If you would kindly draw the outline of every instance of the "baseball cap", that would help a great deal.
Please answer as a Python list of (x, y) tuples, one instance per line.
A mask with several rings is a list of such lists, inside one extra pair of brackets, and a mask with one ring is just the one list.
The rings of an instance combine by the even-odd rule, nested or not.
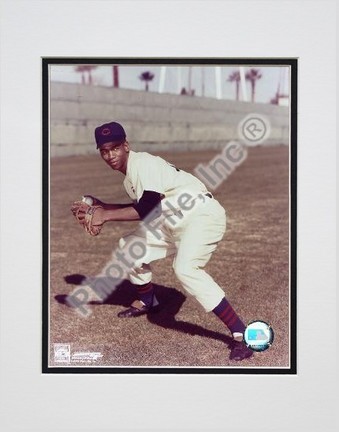
[(121, 141), (123, 142), (126, 138), (126, 134), (124, 129), (119, 123), (115, 122), (109, 122), (111, 123), (106, 123), (100, 126), (95, 129), (95, 138), (98, 149), (102, 145), (109, 142), (116, 142)]

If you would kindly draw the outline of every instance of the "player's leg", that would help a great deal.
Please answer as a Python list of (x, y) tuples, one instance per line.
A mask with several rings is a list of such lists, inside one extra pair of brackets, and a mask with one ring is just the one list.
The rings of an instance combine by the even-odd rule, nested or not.
[(226, 298), (223, 290), (204, 269), (224, 234), (226, 226), (226, 220), (224, 210), (214, 199), (210, 202), (201, 206), (190, 221), (178, 235), (180, 238), (178, 245), (178, 251), (175, 259), (173, 265), (176, 275), (186, 290), (197, 299), (207, 312), (213, 311), (225, 324), (229, 329), (232, 334), (235, 341), (230, 358), (234, 359), (241, 360), (252, 355), (252, 351), (247, 349), (244, 344), (237, 345), (237, 340), (242, 341), (245, 325), (236, 313)]
[(165, 232), (160, 228), (156, 230), (149, 230), (144, 228), (140, 228), (133, 233), (122, 238), (119, 242), (119, 257), (123, 255), (126, 262), (129, 262), (128, 277), (131, 282), (136, 288), (137, 298), (129, 308), (119, 313), (118, 316), (122, 318), (139, 316), (149, 312), (153, 308), (159, 304), (154, 293), (154, 288), (152, 282), (152, 272), (150, 263), (159, 259), (165, 258), (175, 252), (175, 246), (170, 241)]
[(219, 205), (215, 205), (213, 209), (202, 206), (180, 227), (175, 232), (177, 248), (177, 253), (173, 263), (173, 267), (176, 275), (186, 290), (197, 299), (207, 312), (212, 311), (221, 301), (224, 297), (224, 291), (204, 269), (210, 259), (218, 244), (223, 237), (226, 227), (226, 218), (224, 209)]

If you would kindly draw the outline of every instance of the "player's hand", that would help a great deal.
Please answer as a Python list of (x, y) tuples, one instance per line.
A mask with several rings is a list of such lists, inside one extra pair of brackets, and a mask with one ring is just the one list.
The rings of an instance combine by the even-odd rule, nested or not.
[(95, 226), (101, 226), (106, 222), (105, 215), (106, 212), (104, 208), (100, 207), (98, 208), (97, 208), (92, 218), (92, 225)]
[(85, 230), (88, 233), (93, 236), (97, 236), (101, 231), (104, 221), (104, 217), (105, 211), (102, 207), (93, 205), (89, 205), (82, 201), (75, 201), (71, 207), (71, 211), (78, 222)]

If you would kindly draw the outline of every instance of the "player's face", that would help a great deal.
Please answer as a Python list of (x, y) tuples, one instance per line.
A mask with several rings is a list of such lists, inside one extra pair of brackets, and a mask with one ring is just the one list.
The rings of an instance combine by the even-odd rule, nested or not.
[(127, 141), (123, 142), (124, 143), (111, 142), (103, 144), (100, 148), (100, 154), (102, 158), (112, 169), (121, 171), (122, 173), (126, 174), (127, 165), (129, 150), (129, 145)]

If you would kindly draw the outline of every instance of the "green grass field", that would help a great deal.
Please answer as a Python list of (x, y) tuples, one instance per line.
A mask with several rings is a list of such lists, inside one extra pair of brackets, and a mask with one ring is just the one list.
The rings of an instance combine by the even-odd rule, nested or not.
[[(228, 216), (226, 233), (206, 269), (224, 289), (227, 298), (245, 322), (259, 318), (272, 324), (275, 336), (273, 345), (267, 350), (239, 363), (228, 360), (230, 335), (226, 327), (211, 313), (207, 314), (194, 298), (187, 295), (173, 274), (171, 257), (153, 264), (153, 269), (157, 296), (164, 307), (159, 313), (132, 319), (119, 319), (116, 314), (134, 299), (132, 286), (126, 281), (102, 304), (91, 304), (91, 315), (86, 319), (59, 300), (74, 290), (76, 281), (73, 275), (95, 276), (102, 270), (122, 235), (134, 229), (138, 222), (107, 223), (98, 237), (91, 237), (82, 230), (70, 212), (71, 203), (87, 192), (107, 202), (129, 202), (122, 185), (123, 176), (107, 167), (98, 155), (51, 159), (50, 181), (50, 366), (117, 366), (280, 367), (289, 367), (289, 150), (286, 146), (250, 148), (248, 158), (213, 194), (225, 208)], [(208, 163), (218, 152), (198, 151), (186, 153), (162, 153), (159, 155), (190, 173), (200, 163)], [(103, 356), (95, 362), (54, 363), (53, 343), (71, 344), (71, 352), (100, 352)]]

